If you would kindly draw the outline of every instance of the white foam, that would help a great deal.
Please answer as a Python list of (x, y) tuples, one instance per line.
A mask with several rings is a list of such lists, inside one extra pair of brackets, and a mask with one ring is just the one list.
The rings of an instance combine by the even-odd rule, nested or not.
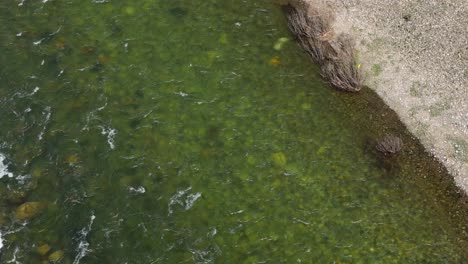
[(217, 233), (217, 229), (215, 228), (213, 228), (209, 231), (208, 236), (209, 237), (214, 237)]
[(3, 248), (3, 240), (1, 230), (0, 233), (0, 251), (1, 253), (1, 249)]
[(197, 200), (201, 197), (201, 193), (199, 192), (198, 192), (194, 194), (190, 194), (188, 193), (192, 188), (193, 187), (189, 187), (187, 188), (179, 191), (171, 197), (168, 207), (169, 215), (173, 213), (172, 209), (174, 205), (178, 205), (183, 206), (185, 210), (189, 210), (192, 207), (196, 200)]
[[(26, 223), (26, 222), (22, 224), (23, 225), (13, 230), (5, 231), (6, 232), (2, 234), (1, 230), (0, 233), (0, 252), (1, 254), (1, 250), (4, 245), (3, 243), (5, 240), (3, 239), (3, 235), (7, 235), (15, 233), (20, 231), (25, 227)], [(16, 255), (19, 250), (18, 246), (17, 248), (16, 246), (14, 254), (14, 258), (13, 261), (16, 261)], [(8, 262), (6, 263), (10, 263), (12, 262)], [(18, 263), (17, 261), (16, 263)]]
[(101, 134), (107, 136), (107, 141), (111, 149), (115, 149), (114, 139), (117, 133), (117, 130), (109, 127), (108, 128), (104, 127), (101, 127)]
[(0, 154), (0, 179), (6, 176), (10, 178), (12, 178), (14, 176), (12, 172), (8, 171), (8, 164), (4, 162), (6, 158), (1, 152)]
[(20, 176), (16, 176), (15, 179), (16, 179), (18, 183), (23, 185), (24, 184), (29, 180), (30, 180), (31, 176), (29, 175), (18, 175)]
[(106, 100), (105, 104), (101, 107), (97, 108), (97, 111), (101, 111), (104, 110), (107, 105), (107, 97), (105, 98)]
[(21, 262), (17, 261), (17, 254), (19, 251), (19, 247), (15, 247), (14, 253), (13, 254), (13, 258), (11, 260), (7, 261), (7, 263), (22, 264)]
[(185, 93), (181, 91), (177, 92), (175, 92), (175, 94), (180, 95), (182, 97), (186, 97), (190, 94)]
[[(89, 131), (89, 127), (90, 121), (95, 120), (100, 120), (100, 119), (97, 115), (97, 113), (103, 110), (107, 107), (108, 103), (107, 102), (107, 97), (104, 97), (105, 101), (105, 103), (101, 106), (90, 112), (86, 115), (86, 123), (84, 127), (83, 126), (82, 131)], [(105, 127), (101, 126), (97, 126), (101, 128), (101, 130), (105, 130)], [(102, 98), (101, 96), (100, 98)]]
[(38, 140), (42, 140), (43, 138), (43, 136), (47, 127), (47, 125), (50, 119), (51, 115), (51, 107), (49, 106), (47, 106), (42, 113), (44, 117), (44, 125), (41, 131), (38, 136)]
[[(19, 184), (24, 184), (29, 178), (30, 180), (30, 175), (18, 175), (15, 177), (15, 175), (7, 169), (9, 164), (6, 161), (5, 163), (6, 158), (1, 152), (0, 154), (0, 179), (4, 177), (14, 178), (18, 181)], [(27, 160), (26, 163), (27, 165)]]
[(92, 225), (96, 217), (92, 212), (88, 226), (82, 229), (79, 234), (80, 238), (80, 241), (78, 247), (78, 253), (75, 258), (73, 262), (73, 264), (79, 264), (80, 260), (87, 255), (87, 253), (92, 251), (89, 248), (90, 243), (86, 240), (89, 233), (91, 231)]
[(187, 210), (191, 208), (195, 202), (197, 200), (201, 197), (201, 193), (197, 192), (199, 193), (193, 194), (191, 194), (187, 196), (185, 203), (185, 209)]
[(129, 191), (131, 192), (138, 193), (142, 194), (146, 192), (146, 190), (143, 186), (139, 186), (137, 187), (129, 187)]
[(33, 42), (33, 45), (37, 46), (35, 45), (40, 45), (42, 42), (43, 40), (44, 42), (45, 38), (43, 38), (37, 41)]

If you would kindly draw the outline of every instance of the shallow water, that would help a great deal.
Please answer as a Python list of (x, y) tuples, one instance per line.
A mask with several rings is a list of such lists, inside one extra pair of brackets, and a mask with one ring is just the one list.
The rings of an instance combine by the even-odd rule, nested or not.
[[(184, 1), (140, 0), (125, 4), (109, 1), (28, 1), (0, 4), (0, 33), (2, 37), (0, 59), (0, 192), (1, 196), (0, 229), (0, 263), (38, 263), (47, 260), (63, 263), (302, 263), (382, 263), (461, 262), (463, 255), (455, 232), (442, 209), (427, 199), (422, 189), (399, 175), (402, 170), (382, 167), (377, 153), (363, 144), (370, 136), (366, 118), (350, 112), (341, 95), (322, 82), (317, 71), (291, 39), (278, 50), (273, 48), (280, 38), (290, 37), (280, 8), (266, 1)], [(40, 214), (26, 222), (17, 220), (17, 207), (25, 201), (38, 201), (45, 205)], [(45, 244), (52, 248), (41, 253), (38, 249)]]

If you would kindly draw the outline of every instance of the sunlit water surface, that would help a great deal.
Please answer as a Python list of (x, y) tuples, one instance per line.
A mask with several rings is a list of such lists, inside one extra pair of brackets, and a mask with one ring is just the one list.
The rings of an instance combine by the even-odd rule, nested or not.
[[(7, 263), (222, 263), (423, 263), (458, 263), (461, 258), (461, 250), (446, 219), (426, 201), (421, 191), (379, 167), (375, 153), (362, 146), (367, 131), (352, 119), (339, 94), (322, 82), (316, 70), (292, 40), (273, 49), (280, 38), (290, 37), (280, 8), (266, 0), (253, 1), (231, 0), (45, 1), (3, 1), (0, 5), (0, 123), (0, 263)], [(40, 214), (23, 222), (17, 219), (17, 206), (27, 201), (39, 201), (43, 207)]]

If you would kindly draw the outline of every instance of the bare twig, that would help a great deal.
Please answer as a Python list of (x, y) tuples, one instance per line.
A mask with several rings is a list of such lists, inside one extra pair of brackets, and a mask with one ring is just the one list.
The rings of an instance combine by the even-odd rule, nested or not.
[(338, 89), (342, 90), (355, 92), (360, 90), (362, 85), (362, 79), (359, 67), (356, 62), (356, 57), (354, 43), (349, 35), (343, 34), (335, 35), (332, 26), (334, 18), (331, 12), (326, 8), (319, 6), (304, 6), (300, 8), (296, 8), (292, 5), (288, 4), (283, 6), (283, 8), (287, 16), (289, 28), (296, 38), (301, 46), (321, 68), (322, 76)]
[(393, 155), (397, 153), (401, 150), (403, 146), (403, 142), (402, 141), (399, 137), (392, 135), (386, 135), (385, 137), (378, 142), (377, 141), (376, 149), (386, 155)]

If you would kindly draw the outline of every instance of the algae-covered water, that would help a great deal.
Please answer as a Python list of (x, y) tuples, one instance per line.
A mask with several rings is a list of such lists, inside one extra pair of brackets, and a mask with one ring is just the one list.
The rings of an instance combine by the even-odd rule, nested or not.
[(364, 144), (369, 138), (369, 120), (358, 112), (352, 113), (342, 97), (321, 80), (316, 69), (290, 37), (280, 8), (269, 1), (219, 0), (58, 1), (20, 0), (1, 2), (0, 10), (0, 263), (393, 263), (461, 263), (464, 255), (456, 231), (441, 207), (428, 199), (422, 187), (407, 180), (417, 169), (394, 169), (383, 166), (378, 153)]

